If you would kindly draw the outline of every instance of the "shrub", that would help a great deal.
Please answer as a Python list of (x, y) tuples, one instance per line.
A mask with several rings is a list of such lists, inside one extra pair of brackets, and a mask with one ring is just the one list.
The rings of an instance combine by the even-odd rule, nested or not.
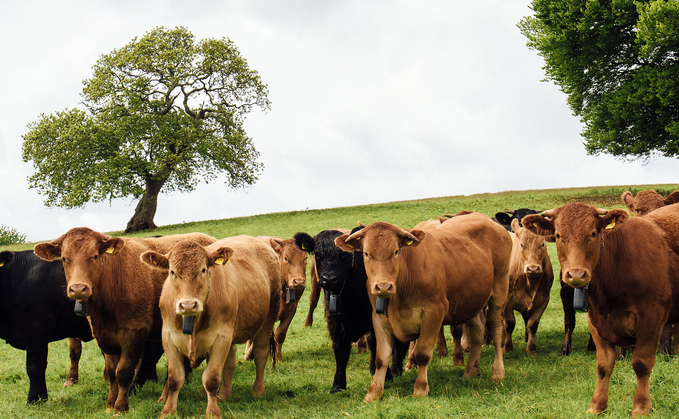
[(26, 243), (26, 235), (18, 232), (15, 228), (11, 227), (7, 227), (1, 224), (0, 225), (0, 245), (5, 245)]

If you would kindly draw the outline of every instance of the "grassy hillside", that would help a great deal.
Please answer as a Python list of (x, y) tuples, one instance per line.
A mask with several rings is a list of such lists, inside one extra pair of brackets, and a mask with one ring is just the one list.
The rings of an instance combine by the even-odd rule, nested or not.
[[(482, 375), (477, 378), (463, 378), (464, 367), (452, 367), (450, 358), (434, 358), (429, 368), (430, 396), (424, 399), (411, 398), (416, 371), (409, 372), (386, 385), (384, 399), (367, 405), (362, 400), (372, 379), (367, 370), (368, 354), (352, 355), (348, 370), (348, 391), (329, 395), (335, 365), (321, 306), (316, 310), (314, 327), (304, 329), (303, 324), (308, 307), (307, 292), (303, 297), (283, 348), (284, 362), (273, 371), (269, 364), (265, 377), (266, 395), (255, 399), (250, 392), (254, 377), (254, 363), (239, 361), (233, 381), (234, 396), (220, 405), (223, 417), (250, 418), (325, 418), (329, 417), (406, 418), (466, 417), (473, 418), (584, 418), (596, 383), (595, 354), (586, 352), (587, 332), (585, 314), (578, 314), (572, 354), (568, 357), (558, 357), (563, 334), (563, 319), (558, 282), (554, 283), (548, 307), (537, 335), (538, 357), (526, 354), (521, 319), (514, 335), (514, 351), (505, 355), (506, 379), (497, 385), (489, 381), (493, 350), (484, 346), (481, 363)], [(190, 223), (158, 228), (153, 234), (170, 234), (199, 231), (221, 238), (239, 234), (292, 236), (296, 231), (305, 231), (313, 235), (326, 228), (355, 226), (359, 222), (386, 221), (408, 228), (425, 219), (465, 210), (473, 210), (492, 215), (497, 211), (525, 207), (544, 210), (570, 202), (578, 201), (601, 207), (624, 207), (619, 197), (626, 189), (635, 194), (642, 189), (656, 189), (665, 196), (679, 185), (645, 185), (530, 191), (520, 191), (439, 198), (323, 210), (312, 210)], [(50, 400), (41, 406), (24, 406), (29, 383), (25, 371), (25, 353), (0, 343), (0, 411), (4, 417), (109, 418), (104, 412), (108, 384), (102, 381), (103, 358), (94, 342), (84, 343), (80, 383), (70, 388), (61, 388), (68, 369), (68, 346), (66, 341), (51, 343), (47, 379)], [(650, 381), (655, 417), (672, 417), (679, 409), (679, 359), (659, 355)], [(628, 418), (636, 384), (630, 356), (617, 363), (611, 384), (608, 418)], [(177, 418), (204, 417), (206, 400), (200, 396), (202, 365), (180, 392)], [(156, 402), (162, 390), (162, 384), (150, 383), (129, 400), (131, 409), (126, 418), (158, 417), (163, 406)], [(556, 272), (559, 268), (554, 245), (550, 244), (549, 250)], [(163, 357), (157, 367), (162, 378), (166, 373), (166, 363)]]

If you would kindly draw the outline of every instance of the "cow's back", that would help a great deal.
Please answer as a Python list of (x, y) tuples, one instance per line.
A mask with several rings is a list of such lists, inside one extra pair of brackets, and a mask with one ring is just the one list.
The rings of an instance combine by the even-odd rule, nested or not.
[(228, 263), (220, 268), (226, 277), (224, 291), (227, 295), (220, 296), (231, 299), (237, 296), (237, 303), (238, 310), (237, 321), (233, 343), (245, 343), (260, 327), (264, 319), (271, 315), (273, 310), (274, 322), (278, 312), (280, 293), (280, 270), (278, 257), (273, 249), (262, 241), (250, 236), (241, 235), (218, 240), (205, 249), (209, 252), (224, 246), (232, 248), (234, 252)]

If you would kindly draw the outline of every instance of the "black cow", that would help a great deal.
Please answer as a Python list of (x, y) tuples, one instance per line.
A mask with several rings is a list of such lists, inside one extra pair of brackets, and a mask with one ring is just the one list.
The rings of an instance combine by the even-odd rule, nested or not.
[[(75, 301), (67, 299), (65, 290), (66, 281), (61, 261), (49, 263), (41, 259), (31, 251), (12, 252), (3, 250), (0, 255), (0, 337), (13, 347), (26, 351), (26, 371), (30, 381), (27, 403), (34, 403), (48, 399), (45, 376), (48, 354), (48, 343), (66, 338), (76, 338), (86, 341), (93, 340), (88, 320), (74, 314)], [(67, 380), (67, 385), (77, 380), (77, 369), (81, 347), (80, 340), (70, 339), (69, 346), (71, 353), (71, 368)]]
[(493, 218), (497, 222), (504, 227), (507, 231), (512, 232), (511, 224), (514, 218), (520, 222), (526, 215), (535, 214), (542, 212), (526, 208), (521, 208), (516, 210), (510, 210), (503, 212), (497, 212)]
[[(295, 234), (296, 244), (301, 248), (311, 249), (315, 258), (320, 287), (324, 288), (326, 305), (325, 315), (336, 361), (336, 368), (331, 393), (339, 392), (346, 389), (346, 369), (353, 343), (368, 333), (368, 347), (370, 351), (370, 373), (375, 374), (375, 354), (376, 342), (373, 334), (372, 307), (366, 287), (367, 278), (361, 252), (347, 253), (336, 246), (334, 240), (344, 233), (337, 230), (324, 230), (313, 238), (304, 232)], [(387, 375), (388, 379), (401, 374), (403, 362), (408, 350), (408, 345), (397, 341), (395, 344), (392, 365)], [(353, 232), (363, 227), (357, 227)]]

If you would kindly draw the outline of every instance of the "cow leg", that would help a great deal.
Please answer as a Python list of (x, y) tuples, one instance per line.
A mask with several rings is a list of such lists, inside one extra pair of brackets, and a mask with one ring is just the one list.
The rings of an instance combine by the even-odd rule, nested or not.
[(506, 334), (504, 342), (504, 349), (507, 353), (513, 351), (513, 343), (512, 339), (514, 330), (516, 325), (516, 320), (512, 304), (507, 304), (505, 308), (504, 315), (505, 320), (506, 324)]
[(463, 325), (451, 326), (450, 327), (453, 338), (454, 345), (453, 356), (453, 366), (464, 366), (464, 352), (462, 342), (462, 338), (464, 331)]
[(575, 327), (576, 319), (575, 311), (573, 307), (574, 295), (574, 289), (562, 281), (560, 281), (561, 288), (560, 293), (564, 314), (564, 329), (565, 333), (563, 342), (562, 342), (560, 354), (561, 356), (570, 354), (572, 342), (572, 335)]
[(444, 332), (444, 327), (443, 325), (440, 329), (437, 339), (436, 346), (437, 354), (441, 357), (445, 357), (448, 355), (447, 344)]
[[(235, 347), (232, 343), (232, 336), (218, 336), (215, 340), (204, 371), (202, 377), (203, 388), (207, 394), (207, 401), (206, 418), (214, 417), (219, 418), (221, 415), (218, 405), (218, 395), (220, 384), (220, 379), (223, 374), (227, 359), (232, 351), (235, 352)], [(257, 362), (258, 351), (257, 342), (254, 342), (255, 361)]]
[(156, 366), (164, 352), (163, 347), (161, 342), (156, 342), (146, 341), (142, 354), (140, 363), (135, 376), (130, 386), (130, 394), (135, 394), (154, 374), (157, 380)]
[(275, 352), (276, 362), (282, 362), (282, 346), (286, 338), (287, 332), (291, 323), (296, 312), (297, 307), (298, 303), (296, 301), (294, 304), (285, 307), (285, 311), (280, 319), (280, 322), (275, 332), (276, 343)]
[(429, 325), (429, 323), (434, 323), (425, 318), (422, 318), (420, 334), (416, 342), (414, 350), (414, 357), (418, 367), (418, 375), (414, 384), (413, 397), (424, 397), (429, 394), (428, 375), (428, 366), (432, 358), (434, 345), (442, 329), (442, 315), (438, 322), (433, 325)]
[(255, 337), (253, 339), (253, 351), (256, 370), (256, 377), (252, 389), (252, 394), (258, 397), (264, 395), (265, 391), (264, 376), (266, 364), (270, 350), (270, 338), (273, 327), (271, 322), (269, 327), (262, 327)]
[(29, 388), (27, 404), (39, 403), (47, 400), (48, 396), (46, 385), (45, 373), (47, 368), (48, 346), (48, 342), (26, 342), (26, 369), (29, 380)]
[(397, 377), (401, 375), (403, 370), (403, 362), (405, 358), (409, 352), (409, 343), (405, 343), (398, 340), (394, 338), (393, 347), (392, 361), (391, 365), (390, 370), (392, 377)]
[(668, 355), (672, 353), (671, 335), (672, 329), (672, 325), (666, 324), (663, 328), (658, 349), (661, 354), (668, 354)]
[[(374, 332), (376, 340), (375, 360), (376, 370), (373, 379), (369, 387), (368, 392), (364, 398), (364, 402), (371, 402), (381, 398), (383, 394), (384, 386), (388, 368), (393, 352), (393, 337), (384, 330), (381, 323), (382, 321), (377, 314), (373, 312), (373, 318)], [(433, 342), (430, 343), (433, 347)]]
[[(641, 415), (645, 415), (651, 412), (652, 406), (649, 384), (650, 376), (656, 360), (656, 353), (661, 335), (664, 331), (663, 323), (654, 324), (643, 318), (638, 321), (636, 341), (636, 345), (633, 352), (632, 365), (634, 371), (637, 377), (637, 385), (632, 412), (632, 418)], [(661, 309), (649, 307), (649, 312), (655, 315), (662, 310)]]
[(119, 362), (120, 356), (108, 354), (104, 354), (105, 360), (105, 371), (104, 375), (108, 377), (109, 383), (109, 393), (107, 397), (106, 413), (108, 413), (114, 409), (115, 404), (118, 397), (119, 390), (117, 381), (116, 376), (116, 372), (117, 366)]
[(129, 410), (129, 392), (138, 362), (139, 364), (146, 340), (147, 333), (141, 331), (135, 331), (126, 336), (122, 351), (116, 366), (115, 377), (118, 387), (118, 393), (114, 408), (116, 412), (124, 412)]
[(526, 351), (533, 355), (537, 355), (536, 339), (536, 335), (538, 328), (540, 320), (547, 306), (548, 302), (539, 307), (535, 307), (530, 311), (523, 316), (528, 337)]
[[(495, 350), (494, 360), (491, 372), (490, 381), (497, 382), (505, 378), (505, 369), (503, 359), (503, 352), (505, 328), (503, 317), (504, 306), (507, 299), (507, 291), (506, 287), (507, 281), (504, 281), (505, 286), (503, 294), (502, 285), (502, 281), (496, 281), (492, 295), (488, 302), (487, 322), (490, 322), (490, 330)], [(482, 314), (480, 313), (478, 317), (480, 321), (482, 337), (485, 330), (485, 322), (481, 322)]]
[(252, 355), (253, 349), (253, 344), (252, 340), (247, 340), (244, 352), (243, 360), (252, 360), (253, 358), (253, 353)]
[(351, 343), (347, 338), (333, 337), (333, 348), (336, 364), (336, 369), (332, 387), (330, 392), (335, 393), (346, 389), (346, 370), (351, 351)]
[(367, 352), (368, 350), (366, 338), (366, 335), (364, 335), (356, 342), (357, 350), (357, 354), (359, 354)]
[(180, 353), (172, 342), (169, 333), (163, 332), (163, 337), (165, 353), (167, 360), (167, 370), (168, 377), (161, 396), (158, 402), (165, 403), (161, 414), (161, 418), (174, 414), (177, 408), (178, 395), (180, 390), (184, 384), (186, 374), (184, 364), (185, 357)]
[(408, 360), (404, 368), (407, 371), (415, 367), (417, 367), (417, 364), (414, 357), (414, 350), (416, 342), (416, 340), (409, 342), (408, 356)]
[(309, 299), (309, 308), (307, 316), (305, 320), (304, 327), (308, 327), (312, 326), (313, 322), (313, 313), (317, 306), (320, 295), (321, 289), (315, 267), (315, 259), (312, 258), (312, 262), (310, 270), (310, 281), (311, 289)]
[(467, 337), (470, 348), (469, 355), (465, 372), (463, 377), (477, 377), (480, 373), (480, 355), (483, 342), (484, 328), (478, 315), (464, 323), (467, 327)]
[(236, 345), (232, 345), (232, 349), (230, 351), (223, 368), (222, 377), (222, 382), (220, 390), (219, 397), (222, 401), (226, 400), (232, 396), (232, 381), (235, 369), (236, 361), (236, 351), (237, 353)]
[(68, 375), (66, 380), (63, 385), (64, 388), (72, 385), (78, 382), (79, 376), (79, 361), (81, 357), (82, 351), (82, 341), (77, 338), (68, 338), (69, 349), (70, 367)]
[(601, 413), (606, 410), (608, 403), (609, 387), (611, 375), (615, 366), (616, 354), (614, 345), (606, 341), (600, 337), (597, 331), (591, 323), (588, 314), (587, 318), (590, 332), (596, 346), (597, 370), (598, 376), (596, 388), (587, 413)]

